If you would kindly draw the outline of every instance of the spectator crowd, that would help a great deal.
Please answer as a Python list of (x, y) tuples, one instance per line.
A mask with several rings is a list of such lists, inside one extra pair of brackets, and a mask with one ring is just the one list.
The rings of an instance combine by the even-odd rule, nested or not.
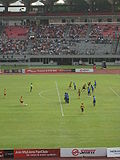
[[(0, 42), (0, 54), (6, 55), (9, 54), (15, 55), (14, 54), (20, 55), (31, 54), (29, 55), (48, 54), (52, 55), (75, 54), (79, 54), (80, 47), (78, 47), (78, 43), (82, 50), (82, 45), (83, 41), (86, 45), (88, 42), (96, 45), (99, 44), (112, 44), (112, 43), (116, 37), (116, 33), (120, 31), (120, 26), (115, 25), (95, 24), (51, 24), (49, 25), (42, 25), (36, 26), (38, 25), (24, 26), (14, 26), (16, 27), (6, 26), (4, 29), (1, 35)], [(21, 34), (21, 32), (23, 33), (25, 34)], [(117, 37), (118, 39), (118, 34)]]

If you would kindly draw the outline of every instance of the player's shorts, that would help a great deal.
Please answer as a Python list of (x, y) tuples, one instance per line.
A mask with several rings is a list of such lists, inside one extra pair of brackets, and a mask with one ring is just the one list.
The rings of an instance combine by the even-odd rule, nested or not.
[(20, 101), (21, 104), (23, 104), (23, 101)]
[(84, 111), (84, 108), (81, 108), (82, 112)]
[(3, 95), (6, 96), (6, 94)]

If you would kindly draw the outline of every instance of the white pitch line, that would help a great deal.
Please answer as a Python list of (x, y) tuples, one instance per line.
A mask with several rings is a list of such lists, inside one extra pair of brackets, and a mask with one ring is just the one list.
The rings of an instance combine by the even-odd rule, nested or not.
[(110, 88), (115, 95), (119, 97), (120, 97), (120, 96), (111, 86)]
[(60, 106), (62, 117), (64, 116), (63, 107), (62, 105), (60, 96), (58, 86), (57, 82), (55, 80), (56, 86), (56, 88), (59, 100)]

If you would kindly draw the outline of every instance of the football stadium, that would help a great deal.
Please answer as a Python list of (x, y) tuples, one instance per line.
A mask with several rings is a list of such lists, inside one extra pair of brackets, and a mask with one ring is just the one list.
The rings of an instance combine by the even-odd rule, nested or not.
[(29, 0), (0, 0), (0, 159), (9, 160), (61, 160), (74, 160), (90, 160), (119, 160), (120, 158), (120, 0)]

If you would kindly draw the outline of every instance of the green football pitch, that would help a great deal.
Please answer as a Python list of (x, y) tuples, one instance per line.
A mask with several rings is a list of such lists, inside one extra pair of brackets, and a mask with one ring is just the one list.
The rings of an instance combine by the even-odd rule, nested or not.
[[(4, 75), (0, 76), (0, 148), (43, 148), (78, 147), (115, 147), (120, 146), (120, 75), (105, 75), (71, 74), (66, 74), (48, 75), (42, 74), (44, 75)], [(68, 88), (70, 81), (76, 82), (77, 88), (80, 87), (81, 88), (83, 84), (89, 81), (94, 82), (95, 79), (97, 82), (97, 87), (94, 92), (97, 102), (95, 107), (93, 107), (92, 100), (92, 96), (88, 98), (87, 91), (82, 93), (79, 100), (77, 92), (72, 88), (70, 91)], [(64, 99), (64, 95), (65, 91), (69, 93), (70, 100), (70, 104), (65, 104)], [(81, 114), (80, 105), (82, 101), (85, 106), (85, 112)], [(20, 96), (23, 96), (24, 103), (29, 105), (25, 106), (21, 106), (20, 101), (19, 103)], [(7, 90), (7, 95), (5, 98), (3, 91), (5, 87)], [(33, 89), (30, 94), (30, 84), (33, 83)]]

